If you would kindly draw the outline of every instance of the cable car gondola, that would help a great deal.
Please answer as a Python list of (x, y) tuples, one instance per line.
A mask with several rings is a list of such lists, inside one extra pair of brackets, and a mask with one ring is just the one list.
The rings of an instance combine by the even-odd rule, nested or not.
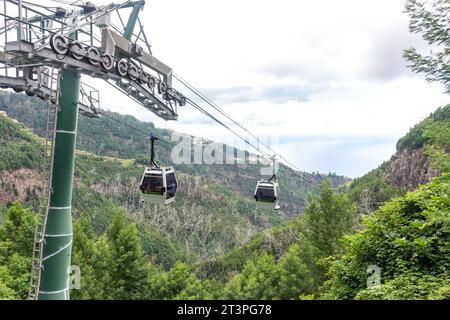
[(279, 210), (280, 208), (279, 203), (278, 205), (279, 199), (279, 195), (278, 184), (275, 172), (275, 161), (276, 161), (275, 157), (272, 157), (273, 165), (273, 173), (272, 177), (268, 180), (261, 180), (257, 183), (254, 194), (254, 199), (255, 197), (257, 207), (261, 209), (266, 209)]
[(151, 140), (151, 159), (150, 163), (151, 167), (146, 167), (140, 183), (140, 188), (142, 195), (144, 201), (155, 204), (168, 204), (175, 201), (175, 198), (178, 184), (173, 167), (160, 167), (154, 160), (154, 141), (158, 139), (152, 135), (150, 138)]

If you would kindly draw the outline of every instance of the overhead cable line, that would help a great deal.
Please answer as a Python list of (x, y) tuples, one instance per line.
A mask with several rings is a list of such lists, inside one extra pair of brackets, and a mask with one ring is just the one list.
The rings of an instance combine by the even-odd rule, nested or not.
[(65, 5), (70, 5), (68, 6), (72, 5), (74, 6), (78, 5), (76, 3), (79, 1), (72, 1), (56, 0), (52, 0), (50, 1)]
[[(263, 146), (268, 150), (274, 154), (276, 154), (289, 165), (297, 171), (301, 172), (302, 171), (289, 161), (283, 156), (275, 151), (270, 147), (262, 141), (254, 134), (237, 121), (235, 120), (229, 115), (221, 108), (198, 90), (177, 74), (173, 73), (174, 78), (175, 78), (182, 84), (210, 106), (216, 110), (228, 119), (233, 123), (253, 137), (257, 142)], [(254, 148), (260, 152), (265, 153), (263, 154), (267, 155), (270, 159), (271, 155), (248, 143), (248, 140), (243, 138), (223, 123), (218, 122), (223, 126), (229, 130)], [(214, 120), (218, 119), (214, 117), (213, 121)], [(189, 99), (191, 102), (193, 101)]]
[(271, 155), (261, 150), (247, 139), (243, 137), (224, 123), (208, 112), (201, 107), (196, 103), (190, 99), (188, 97), (187, 101), (190, 105), (197, 109), (201, 112), (215, 121), (231, 132), (247, 144), (256, 150), (262, 153), (270, 158), (272, 156)]
[[(247, 144), (258, 151), (265, 154), (266, 156), (271, 157), (267, 152), (262, 151), (256, 146), (233, 130), (228, 126), (212, 115), (201, 107), (196, 103), (190, 99), (186, 99), (188, 103), (195, 108), (230, 131)], [(154, 135), (151, 133), (149, 133), (135, 127), (115, 118), (100, 110), (99, 109), (98, 113), (106, 117), (131, 129), (141, 133), (148, 137)], [(170, 143), (165, 140), (158, 137), (158, 140), (163, 141), (161, 142)]]
[[(113, 117), (112, 117), (106, 113), (100, 110), (98, 112), (104, 116), (127, 127), (143, 134), (147, 137), (154, 136), (153, 133), (146, 132), (133, 126), (126, 123)], [(158, 137), (158, 140), (163, 141), (161, 142), (169, 143), (169, 142), (165, 140)]]

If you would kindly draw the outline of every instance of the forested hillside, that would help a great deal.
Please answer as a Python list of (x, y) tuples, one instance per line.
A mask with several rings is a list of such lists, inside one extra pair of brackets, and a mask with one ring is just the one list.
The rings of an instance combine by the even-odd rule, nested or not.
[[(397, 154), (378, 168), (355, 180), (348, 186), (342, 186), (336, 193), (329, 183), (323, 183), (319, 195), (309, 197), (305, 214), (285, 224), (260, 233), (244, 246), (237, 248), (214, 260), (200, 264), (197, 273), (202, 278), (214, 278), (242, 298), (271, 298), (294, 299), (300, 298), (349, 299), (448, 299), (449, 282), (448, 265), (450, 258), (450, 205), (449, 201), (450, 187), (448, 174), (450, 161), (450, 105), (438, 109), (399, 140)], [(370, 276), (366, 269), (372, 265), (378, 265), (386, 282), (375, 291), (367, 289), (366, 282)], [(290, 296), (283, 295), (275, 289), (283, 281), (293, 283)], [(415, 186), (407, 177), (403, 183), (393, 184), (389, 177), (394, 173), (400, 176), (412, 174)], [(281, 276), (286, 273), (286, 260), (292, 263), (289, 275)], [(405, 167), (399, 168), (396, 164), (401, 155)], [(422, 161), (416, 163), (415, 152), (421, 152)], [(413, 192), (406, 193), (417, 188), (419, 182), (428, 184)], [(414, 138), (421, 143), (413, 143)]]
[[(180, 191), (176, 203), (168, 208), (141, 204), (137, 184), (143, 169), (142, 162), (147, 146), (125, 129), (112, 123), (105, 130), (108, 120), (80, 120), (80, 131), (84, 121), (104, 121), (93, 136), (105, 135), (111, 137), (111, 148), (96, 148), (96, 138), (92, 138), (91, 147), (81, 145), (77, 153), (73, 204), (74, 222), (74, 244), (71, 262), (82, 269), (81, 289), (70, 291), (73, 299), (284, 299), (449, 299), (450, 215), (448, 166), (449, 162), (450, 120), (447, 105), (415, 127), (399, 143), (399, 152), (388, 162), (352, 183), (336, 187), (337, 181), (346, 181), (334, 175), (329, 177), (309, 175), (311, 186), (304, 213), (291, 219), (286, 215), (264, 211), (256, 211), (251, 197), (247, 193), (256, 170), (250, 166), (198, 167), (179, 166)], [(40, 157), (41, 140), (23, 125), (8, 117), (0, 116), (2, 158), (0, 206), (0, 298), (25, 298), (27, 294), (32, 240), (35, 221), (33, 208), (37, 207), (37, 194), (41, 186)], [(405, 158), (401, 161), (412, 164), (417, 183), (426, 183), (434, 176), (434, 180), (414, 191), (414, 184), (395, 184), (389, 178), (397, 159), (405, 151), (420, 150), (425, 160), (418, 164)], [(373, 289), (367, 289), (367, 268), (375, 264), (381, 271), (381, 285)], [(36, 110), (43, 107), (37, 100), (26, 97), (23, 101)], [(295, 174), (284, 166), (281, 173), (293, 184)], [(3, 101), (23, 98), (19, 95), (3, 94)], [(145, 125), (130, 117), (122, 117), (126, 121), (132, 121), (133, 126)], [(420, 144), (408, 142), (411, 138), (423, 140)], [(162, 147), (161, 158), (170, 149)], [(14, 114), (15, 108), (3, 108)]]
[[(80, 116), (78, 125), (77, 148), (97, 155), (125, 159), (132, 159), (141, 165), (149, 162), (149, 142), (146, 136), (106, 117), (99, 119), (92, 119)], [(257, 180), (261, 178), (260, 173), (260, 165), (247, 164), (239, 165), (189, 165), (183, 164), (174, 166), (178, 171), (222, 184), (224, 188), (251, 197)], [(282, 210), (287, 216), (295, 216), (303, 210), (308, 192), (317, 192), (320, 182), (328, 178), (337, 186), (349, 181), (350, 179), (331, 173), (327, 175), (317, 173), (295, 172), (281, 163), (279, 171), (280, 187), (283, 195)], [(46, 120), (45, 115), (46, 105), (40, 99), (27, 96), (23, 94), (9, 93), (0, 91), (0, 109), (6, 112), (12, 118), (16, 119), (31, 129), (38, 135), (43, 136)], [(155, 128), (153, 124), (148, 122), (142, 122), (130, 116), (104, 111), (107, 115), (111, 116), (144, 132), (153, 133), (166, 141), (157, 143), (156, 156), (159, 161), (167, 165), (171, 165), (170, 153), (174, 144), (170, 139), (171, 130)]]
[[(229, 303), (181, 302), (161, 305), (165, 318), (259, 317), (278, 317), (280, 311), (302, 316), (308, 300), (450, 300), (450, 39), (450, 0), (356, 1), (275, 1), (269, 2), (194, 1), (153, 1), (150, 10), (144, 10), (145, 1), (126, 1), (121, 4), (66, 0), (34, 1), (4, 1), (0, 30), (0, 300), (243, 300)], [(195, 132), (217, 137), (222, 131), (239, 140), (240, 147), (229, 146), (191, 135)], [(100, 109), (100, 100), (111, 109), (129, 113), (128, 102), (156, 120), (144, 122), (130, 115)], [(254, 133), (283, 137), (282, 145), (264, 144)], [(390, 137), (407, 127), (390, 158), (377, 158), (395, 145)], [(293, 312), (267, 300), (298, 300)], [(302, 172), (294, 166), (299, 165), (325, 172)], [(165, 119), (167, 129), (154, 126)], [(96, 81), (111, 85), (110, 92)], [(350, 173), (350, 179), (335, 170)]]
[[(363, 221), (363, 229), (357, 233), (344, 239), (345, 254), (333, 261), (328, 271), (330, 278), (325, 285), (324, 298), (342, 299), (450, 299), (450, 230), (449, 226), (450, 216), (450, 175), (446, 173), (428, 184), (420, 187), (417, 191), (408, 193), (404, 196), (388, 202)], [(368, 279), (367, 268), (375, 264), (381, 270), (382, 284), (369, 289), (366, 284)]]
[[(179, 200), (172, 206), (154, 206), (140, 201), (139, 180), (144, 167), (132, 159), (128, 160), (97, 156), (84, 151), (78, 151), (75, 170), (74, 213), (75, 218), (84, 213), (91, 218), (92, 228), (100, 235), (108, 228), (116, 211), (123, 211), (134, 221), (138, 222), (141, 237), (146, 240), (152, 247), (144, 247), (149, 255), (164, 265), (169, 266), (179, 259), (188, 261), (208, 258), (218, 254), (222, 254), (235, 246), (242, 244), (260, 229), (280, 223), (286, 216), (256, 210), (251, 197), (245, 197), (233, 189), (229, 190), (218, 181), (182, 172), (177, 173), (181, 187), (177, 196)], [(41, 150), (42, 142), (22, 125), (6, 117), (0, 117), (1, 129), (6, 135), (2, 137), (3, 145), (4, 169), (0, 173), (2, 186), (0, 196), (3, 205), (8, 205), (15, 200), (20, 200), (26, 204), (36, 205), (37, 195), (41, 187), (42, 176), (39, 166), (42, 161)], [(172, 250), (171, 254), (164, 252), (160, 254), (158, 250)]]
[[(258, 178), (259, 166), (243, 165), (212, 166), (208, 168), (198, 165), (177, 165), (178, 177), (180, 186), (176, 203), (167, 207), (155, 206), (140, 202), (139, 181), (145, 164), (148, 160), (148, 142), (146, 137), (105, 118), (97, 120), (80, 118), (80, 129), (79, 148), (76, 161), (73, 203), (74, 219), (89, 225), (91, 240), (102, 239), (117, 215), (122, 215), (128, 224), (135, 224), (143, 261), (152, 261), (156, 267), (168, 270), (178, 262), (194, 265), (199, 261), (211, 259), (245, 243), (260, 230), (276, 225), (288, 219), (288, 215), (278, 212), (256, 210), (252, 197), (254, 183)], [(3, 93), (0, 98), (5, 104), (0, 108), (6, 111), (10, 117), (0, 116), (2, 159), (0, 196), (2, 212), (0, 221), (7, 221), (7, 208), (21, 208), (20, 204), (10, 207), (14, 201), (19, 200), (26, 206), (36, 209), (42, 177), (40, 166), (42, 162), (41, 151), (43, 140), (32, 134), (29, 129), (12, 118), (13, 116), (36, 128), (35, 132), (42, 134), (40, 129), (44, 126), (45, 106), (40, 100), (23, 95)], [(286, 195), (285, 206), (294, 210), (303, 206), (292, 200), (308, 191), (316, 192), (318, 185), (327, 176), (303, 174), (305, 179), (283, 166), (280, 174), (294, 177), (285, 187), (292, 191)], [(155, 129), (151, 123), (142, 123), (131, 117), (114, 114), (121, 121), (168, 139), (169, 131)], [(171, 146), (163, 143), (157, 152), (158, 158), (167, 163)], [(336, 185), (346, 181), (343, 177), (331, 175)], [(24, 281), (23, 290), (15, 293), (24, 298), (26, 285)], [(95, 154), (80, 149), (95, 151)], [(28, 264), (27, 255), (23, 255), (25, 260)], [(306, 190), (298, 190), (301, 185)], [(6, 107), (12, 104), (14, 108)]]

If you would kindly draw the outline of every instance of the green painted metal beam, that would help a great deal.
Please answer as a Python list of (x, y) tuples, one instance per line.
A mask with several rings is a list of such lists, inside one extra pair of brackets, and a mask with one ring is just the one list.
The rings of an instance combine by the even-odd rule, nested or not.
[(73, 178), (75, 155), (77, 123), (78, 119), (78, 106), (80, 86), (80, 74), (73, 70), (63, 69), (60, 81), (60, 109), (58, 116), (53, 163), (52, 183), (52, 192), (50, 198), (50, 205), (45, 230), (43, 252), (43, 268), (41, 272), (40, 285), (38, 296), (38, 300), (69, 300), (69, 277), (71, 261), (72, 235), (72, 218), (71, 211)]
[(136, 23), (138, 20), (139, 12), (143, 7), (145, 5), (145, 1), (139, 1), (133, 4), (133, 9), (128, 19), (128, 21), (124, 31), (123, 37), (128, 40), (131, 40)]

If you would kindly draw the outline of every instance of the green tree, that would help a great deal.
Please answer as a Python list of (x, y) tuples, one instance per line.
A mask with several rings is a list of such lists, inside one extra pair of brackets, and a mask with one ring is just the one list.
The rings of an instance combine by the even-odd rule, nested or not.
[(14, 293), (12, 290), (13, 289), (8, 288), (4, 283), (0, 282), (0, 300), (11, 300), (15, 298)]
[(277, 298), (286, 300), (289, 299), (297, 299), (302, 295), (306, 295), (312, 292), (313, 288), (313, 281), (312, 276), (307, 266), (302, 260), (301, 249), (298, 244), (294, 244), (289, 249), (277, 265), (279, 277), (278, 291)]
[(113, 222), (108, 231), (108, 238), (110, 242), (109, 252), (111, 281), (110, 286), (113, 299), (141, 299), (145, 297), (145, 289), (148, 275), (148, 271), (143, 250), (142, 250), (136, 226), (131, 223), (127, 223), (122, 211), (118, 211)]
[(92, 224), (88, 216), (83, 214), (76, 220), (73, 226), (73, 242), (74, 244), (72, 248), (72, 265), (75, 265), (79, 267), (81, 272), (80, 289), (75, 289), (71, 291), (71, 299), (102, 299), (106, 298), (105, 293), (105, 278), (103, 274), (108, 271), (106, 267), (97, 263), (98, 259), (107, 255), (108, 250), (99, 253), (95, 240), (95, 234), (92, 227)]
[(448, 19), (450, 11), (450, 5), (448, 1), (442, 0), (433, 0), (428, 2), (417, 0), (406, 0), (405, 11), (410, 17), (409, 29), (413, 33), (420, 34), (425, 41), (434, 49), (430, 55), (423, 55), (414, 48), (410, 48), (404, 51), (404, 57), (410, 62), (410, 66), (414, 72), (420, 73), (424, 73), (427, 81), (437, 81), (444, 84), (447, 92), (450, 92), (450, 55), (450, 30), (448, 27)]
[[(114, 287), (112, 287), (112, 278), (114, 274), (111, 268), (112, 264), (110, 244), (109, 240), (106, 234), (104, 234), (96, 240), (95, 245), (95, 255), (92, 261), (92, 267), (94, 271), (95, 279), (95, 288), (96, 290), (92, 296), (92, 299), (114, 299), (116, 293)], [(83, 271), (81, 269), (82, 275), (83, 279)]]
[(200, 280), (194, 277), (186, 286), (176, 297), (176, 299), (185, 300), (214, 300), (218, 299), (222, 296), (222, 292), (223, 286), (220, 282), (213, 280), (205, 279), (207, 280)]
[(4, 266), (0, 274), (0, 283), (12, 290), (15, 297), (23, 299), (27, 297), (28, 293), (31, 264), (31, 253), (35, 222), (34, 212), (30, 209), (24, 208), (19, 202), (15, 202), (8, 210), (6, 220), (0, 228), (0, 265)]
[(153, 299), (173, 299), (177, 298), (182, 299), (192, 299), (206, 297), (209, 295), (205, 290), (209, 287), (207, 282), (203, 283), (197, 279), (195, 275), (190, 272), (188, 267), (185, 263), (177, 262), (167, 273), (154, 266), (150, 266), (148, 282), (149, 297)]
[(1, 246), (0, 259), (7, 259), (14, 253), (25, 256), (31, 256), (33, 234), (34, 236), (35, 221), (34, 212), (30, 209), (24, 208), (20, 202), (14, 202), (8, 210), (6, 220), (0, 228), (0, 240)]
[(10, 285), (13, 281), (12, 277), (6, 265), (0, 265), (0, 300), (5, 300), (16, 299), (18, 298), (15, 292), (12, 288), (8, 286), (9, 283)]
[(450, 299), (450, 279), (438, 276), (409, 272), (406, 273), (394, 278), (379, 286), (362, 290), (355, 296), (355, 299), (360, 300), (420, 300), (424, 299), (435, 300), (446, 300)]
[(241, 273), (237, 274), (227, 284), (224, 290), (225, 299), (273, 299), (278, 297), (279, 271), (272, 257), (264, 251), (257, 259), (248, 261), (245, 265)]
[[(385, 298), (424, 299), (448, 295), (448, 282), (444, 281), (450, 279), (450, 228), (450, 177), (447, 173), (442, 176), (434, 179), (428, 184), (399, 198), (393, 199), (371, 215), (363, 220), (364, 229), (355, 235), (346, 238), (347, 251), (342, 257), (332, 262), (329, 272), (331, 279), (326, 283), (327, 292), (323, 297), (336, 299), (371, 298), (381, 297)], [(366, 269), (372, 265), (377, 265), (381, 271), (382, 286), (376, 290), (367, 290), (366, 283), (368, 276)], [(416, 288), (410, 291), (406, 288)]]
[(305, 216), (304, 233), (307, 240), (320, 251), (320, 258), (328, 257), (339, 252), (342, 247), (340, 240), (343, 236), (350, 233), (354, 225), (356, 209), (350, 202), (346, 193), (341, 193), (334, 191), (331, 181), (327, 180), (321, 183), (320, 191), (318, 196), (308, 195), (308, 205), (305, 211)]
[(443, 172), (450, 172), (450, 118), (443, 121), (435, 121), (431, 122), (425, 127), (423, 135), (428, 139), (429, 139), (430, 143), (425, 146), (425, 152), (430, 160), (431, 166)]

